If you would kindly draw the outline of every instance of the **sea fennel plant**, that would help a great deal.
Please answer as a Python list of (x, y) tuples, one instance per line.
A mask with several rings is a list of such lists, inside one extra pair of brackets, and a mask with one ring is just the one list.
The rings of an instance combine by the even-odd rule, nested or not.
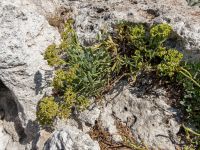
[(165, 46), (167, 41), (173, 32), (171, 27), (167, 24), (159, 24), (149, 27), (144, 24), (138, 24), (127, 22), (121, 22), (116, 25), (112, 34), (108, 33), (94, 45), (87, 47), (79, 43), (77, 36), (73, 27), (73, 21), (69, 20), (66, 24), (64, 31), (61, 36), (63, 41), (58, 45), (52, 44), (47, 49), (44, 56), (48, 63), (55, 68), (55, 75), (52, 83), (53, 89), (53, 93), (52, 97), (44, 97), (38, 105), (37, 118), (41, 125), (51, 125), (56, 117), (63, 118), (68, 118), (73, 111), (72, 110), (80, 111), (86, 109), (90, 104), (90, 98), (99, 98), (114, 85), (114, 83), (125, 77), (132, 79), (137, 78), (138, 72), (152, 72), (159, 77), (167, 77), (172, 80), (176, 79), (180, 85), (177, 86), (182, 86), (184, 90), (182, 104), (188, 115), (188, 120), (192, 120), (198, 129), (199, 127), (200, 106), (199, 99), (200, 94), (199, 85), (199, 69), (198, 65), (185, 65), (182, 60), (183, 54), (173, 48), (169, 48)]
[[(46, 51), (44, 57), (51, 66), (55, 67), (55, 76), (52, 83), (53, 87), (53, 96), (50, 100), (55, 102), (56, 108), (58, 105), (58, 113), (56, 113), (56, 117), (63, 118), (70, 116), (72, 109), (82, 110), (89, 106), (89, 99), (93, 97), (99, 97), (114, 83), (123, 77), (131, 77), (136, 75), (140, 71), (149, 68), (158, 72), (158, 74), (172, 76), (182, 57), (181, 53), (176, 50), (164, 48), (163, 44), (170, 34), (171, 30), (170, 26), (166, 24), (162, 24), (156, 25), (150, 28), (142, 24), (134, 24), (125, 22), (117, 24), (113, 36), (107, 35), (107, 38), (101, 39), (95, 45), (88, 47), (81, 45), (73, 28), (73, 21), (69, 20), (66, 24), (64, 31), (62, 34), (62, 39), (61, 44), (57, 45), (54, 44), (49, 46)], [(39, 103), (37, 115), (39, 121), (41, 122), (41, 118), (43, 111), (41, 103)], [(55, 118), (55, 114), (54, 116), (47, 116), (47, 118)], [(41, 124), (45, 124), (43, 120)], [(46, 103), (47, 98), (44, 98)], [(53, 121), (53, 119), (47, 119), (49, 120)], [(47, 122), (48, 125), (50, 121)]]
[[(80, 44), (77, 39), (77, 36), (72, 27), (73, 25), (72, 20), (69, 20), (66, 24), (64, 32), (62, 34), (62, 40), (60, 45), (56, 45), (54, 44), (49, 46), (46, 51), (44, 57), (47, 61), (49, 65), (55, 67), (55, 76), (52, 82), (53, 88), (54, 86), (53, 93), (54, 98), (51, 98), (49, 101), (53, 99), (55, 103), (58, 108), (56, 117), (62, 118), (66, 118), (70, 116), (72, 108), (78, 110), (76, 111), (82, 110), (88, 107), (90, 102), (88, 98), (96, 97), (100, 95), (103, 88), (107, 82), (110, 75), (111, 69), (111, 58), (109, 53), (106, 49), (101, 47), (97, 48), (93, 47), (85, 47)], [(46, 114), (43, 113), (43, 107), (42, 102), (48, 100), (45, 97), (38, 106), (37, 117), (39, 122), (44, 125), (52, 124), (54, 118), (55, 120), (55, 115)], [(55, 109), (51, 111), (55, 113)], [(49, 120), (45, 122), (43, 120)]]

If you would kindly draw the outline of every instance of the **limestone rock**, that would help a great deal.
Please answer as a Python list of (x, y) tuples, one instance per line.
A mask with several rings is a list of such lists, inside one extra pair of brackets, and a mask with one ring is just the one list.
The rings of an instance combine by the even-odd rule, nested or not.
[(192, 51), (196, 54), (197, 52), (199, 55), (200, 43), (200, 21), (199, 8), (194, 7), (192, 8), (188, 6), (186, 0), (116, 0), (108, 1), (86, 0), (78, 0), (74, 1), (68, 0), (59, 0), (62, 1), (62, 6), (73, 9), (71, 15), (76, 21), (75, 25), (79, 37), (85, 44), (89, 44), (95, 41), (97, 34), (101, 30), (105, 30), (112, 31), (112, 25), (118, 21), (123, 20), (135, 22), (141, 22), (151, 24), (164, 22), (169, 23), (181, 38), (179, 39), (177, 43), (174, 43), (174, 47), (176, 47), (185, 52)]
[[(131, 129), (133, 134), (137, 141), (145, 143), (148, 147), (156, 150), (161, 149), (175, 150), (177, 145), (174, 144), (173, 141), (178, 142), (177, 134), (180, 128), (179, 119), (180, 114), (179, 110), (174, 108), (168, 104), (169, 100), (166, 95), (166, 91), (163, 89), (156, 90), (158, 89), (153, 90), (154, 92), (146, 94), (143, 92), (141, 87), (137, 86), (132, 87), (126, 84), (126, 82), (122, 82), (118, 84), (112, 93), (106, 96), (106, 101), (111, 102), (104, 109), (108, 108), (113, 113), (107, 113), (102, 121), (105, 123), (106, 117), (109, 118), (114, 116), (119, 119), (124, 123)], [(115, 124), (112, 124), (112, 128), (114, 128)], [(114, 135), (115, 133), (110, 132)]]
[[(2, 120), (0, 120), (0, 140), (1, 138), (0, 143), (0, 150), (25, 150), (25, 146), (20, 144), (17, 140), (17, 142), (15, 141), (14, 140), (12, 135), (10, 135), (10, 134), (5, 128), (5, 126)], [(7, 126), (9, 124), (8, 122)], [(15, 129), (13, 132), (15, 131), (16, 133)]]
[[(116, 121), (112, 114), (113, 114), (112, 108), (112, 104), (107, 104), (107, 106), (106, 107), (102, 109), (100, 117), (100, 120), (102, 124), (102, 127), (112, 135), (112, 139), (116, 142), (121, 142), (123, 141), (122, 138), (118, 132), (117, 128), (115, 124), (115, 120)], [(107, 98), (106, 100), (108, 100)]]
[(96, 106), (94, 109), (90, 110), (86, 110), (80, 114), (79, 118), (81, 121), (82, 122), (86, 123), (92, 126), (96, 125), (95, 124), (95, 121), (97, 121), (99, 117), (100, 113), (100, 108), (99, 110)]
[(44, 130), (41, 130), (37, 135), (37, 136), (33, 142), (33, 146), (32, 149), (38, 150), (42, 150), (46, 141), (50, 138), (51, 135), (52, 134)]
[(69, 126), (67, 126), (64, 128), (54, 132), (52, 136), (46, 143), (44, 147), (44, 150), (61, 150), (59, 149), (66, 150), (100, 150), (99, 146), (97, 142), (92, 140), (89, 135), (84, 133), (75, 127)]
[(0, 124), (0, 140), (1, 138), (0, 143), (0, 150), (4, 150), (7, 146), (7, 144), (8, 144), (10, 139), (9, 135), (5, 133), (3, 126)]
[[(29, 122), (31, 124), (31, 120), (35, 120), (35, 115), (37, 103), (44, 95), (49, 89), (47, 83), (45, 79), (52, 70), (47, 64), (47, 62), (43, 59), (43, 55), (44, 51), (50, 43), (58, 42), (60, 38), (58, 31), (54, 28), (48, 24), (46, 18), (36, 11), (36, 5), (32, 1), (14, 0), (2, 0), (0, 3), (0, 69), (0, 79), (4, 85), (8, 88), (13, 96), (14, 103), (16, 103), (17, 111), (15, 113), (20, 119), (22, 127), (26, 128)], [(25, 130), (25, 132), (32, 134), (31, 128)]]

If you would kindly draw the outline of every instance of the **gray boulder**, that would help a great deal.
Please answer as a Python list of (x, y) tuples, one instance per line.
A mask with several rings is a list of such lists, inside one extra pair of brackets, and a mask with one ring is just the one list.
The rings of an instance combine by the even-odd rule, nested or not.
[[(12, 100), (16, 105), (16, 110), (15, 115), (17, 115), (20, 121), (23, 128), (26, 128), (28, 124), (31, 126), (31, 120), (35, 120), (35, 115), (37, 103), (44, 95), (51, 88), (48, 88), (45, 78), (50, 74), (48, 73), (52, 74), (52, 68), (49, 67), (43, 57), (44, 50), (52, 43), (56, 42), (58, 43), (60, 36), (57, 30), (48, 24), (48, 22), (45, 17), (40, 14), (37, 10), (39, 11), (33, 1), (11, 0), (2, 0), (0, 3), (0, 70), (0, 80), (2, 85), (5, 85), (10, 92), (12, 96)], [(33, 133), (32, 128), (24, 129), (27, 135)], [(8, 107), (2, 109), (13, 109)]]
[(80, 130), (75, 127), (70, 126), (66, 126), (65, 128), (55, 131), (50, 139), (45, 143), (44, 150), (81, 150), (100, 150), (100, 148), (98, 144), (98, 142), (92, 140), (89, 135), (84, 133)]

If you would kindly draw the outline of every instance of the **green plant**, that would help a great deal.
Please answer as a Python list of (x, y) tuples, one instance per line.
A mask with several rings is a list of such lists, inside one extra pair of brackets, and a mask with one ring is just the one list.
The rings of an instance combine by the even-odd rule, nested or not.
[(52, 124), (54, 120), (57, 115), (59, 106), (58, 105), (54, 100), (54, 98), (52, 97), (47, 97), (43, 98), (39, 103), (38, 106), (38, 110), (36, 116), (37, 114), (37, 119), (40, 123), (42, 125), (52, 125)]
[(160, 25), (156, 25), (151, 28), (150, 33), (150, 46), (154, 48), (156, 48), (162, 45), (164, 41), (165, 42), (168, 39), (172, 31), (171, 25), (170, 27), (168, 24), (158, 24)]
[[(185, 74), (180, 73), (177, 79), (183, 85), (184, 89), (183, 99), (182, 99), (181, 103), (184, 107), (188, 115), (187, 118), (193, 125), (194, 126), (200, 131), (200, 93), (200, 86), (198, 86), (198, 84), (200, 81), (200, 65), (199, 61), (198, 63), (192, 62), (194, 63), (188, 63), (184, 64), (184, 67), (189, 71), (187, 76), (189, 76), (186, 79)], [(188, 80), (188, 78), (194, 79), (192, 80)], [(195, 80), (195, 84), (194, 82)]]
[[(89, 106), (89, 98), (94, 97), (100, 97), (108, 85), (108, 88), (113, 82), (125, 76), (129, 76), (136, 75), (138, 71), (144, 70), (148, 65), (152, 70), (157, 70), (164, 75), (172, 75), (179, 63), (182, 57), (178, 51), (165, 48), (163, 44), (170, 34), (171, 32), (171, 27), (166, 24), (162, 24), (156, 25), (149, 29), (148, 27), (142, 24), (133, 24), (128, 22), (124, 22), (117, 24), (117, 29), (113, 37), (108, 34), (106, 38), (100, 39), (98, 44), (89, 47), (85, 47), (78, 42), (77, 36), (73, 28), (73, 20), (70, 20), (66, 23), (64, 31), (62, 34), (62, 40), (60, 45), (56, 45), (54, 44), (49, 46), (46, 51), (44, 57), (51, 66), (55, 67), (56, 71), (52, 84), (54, 88), (54, 97), (56, 97), (59, 111), (58, 117), (65, 118), (69, 116), (73, 107), (77, 108), (78, 110), (82, 110), (88, 106)], [(158, 59), (160, 62), (155, 63)]]
[(77, 77), (72, 81), (71, 85), (76, 93), (89, 97), (99, 95), (101, 91), (101, 88), (104, 86), (108, 79), (110, 74), (111, 58), (107, 50), (103, 48), (94, 49), (92, 48), (83, 48), (80, 52), (74, 53), (77, 49), (70, 49), (68, 52), (69, 58), (68, 65), (73, 67), (74, 65), (78, 64), (78, 68), (76, 71), (76, 75)]
[[(70, 116), (72, 107), (80, 111), (88, 107), (90, 103), (89, 98), (99, 96), (103, 90), (103, 88), (107, 83), (109, 79), (111, 71), (111, 62), (112, 62), (110, 54), (108, 50), (105, 46), (99, 46), (85, 47), (80, 44), (77, 39), (77, 35), (73, 29), (73, 21), (69, 20), (66, 24), (64, 32), (62, 34), (62, 40), (60, 45), (56, 45), (54, 44), (48, 47), (45, 53), (44, 57), (51, 66), (55, 67), (55, 76), (52, 83), (53, 86), (54, 96), (56, 100), (56, 107), (58, 104), (58, 113), (53, 115), (56, 115), (60, 118), (66, 118)], [(51, 123), (54, 117), (46, 113), (43, 113), (43, 117), (49, 118), (41, 120), (39, 114), (38, 116), (38, 120), (40, 123), (42, 125)], [(42, 113), (47, 107), (39, 104), (38, 113)], [(50, 104), (54, 101), (51, 99)], [(44, 101), (42, 99), (41, 103)]]
[[(200, 62), (183, 62), (176, 77), (176, 78), (179, 83), (183, 88), (182, 99), (180, 103), (186, 115), (185, 118), (185, 125), (184, 125), (183, 126), (185, 133), (185, 137), (182, 139), (185, 139), (186, 143), (184, 150), (190, 150), (197, 149), (200, 145), (200, 134), (196, 133), (200, 131), (200, 98), (199, 100), (200, 94), (200, 84), (199, 86), (200, 80)], [(190, 126), (194, 129), (193, 130), (185, 126), (186, 125)]]
[(144, 26), (140, 24), (141, 25), (137, 25), (133, 27), (129, 27), (129, 33), (130, 43), (134, 45), (137, 49), (140, 49), (145, 48), (146, 42), (146, 32)]
[(183, 128), (185, 132), (186, 137), (185, 135), (185, 140), (186, 144), (183, 149), (186, 150), (195, 150), (199, 148), (200, 146), (200, 134), (192, 130), (184, 125), (182, 125)]
[(45, 53), (44, 57), (51, 66), (55, 67), (56, 72), (52, 83), (54, 90), (53, 89), (55, 99), (51, 98), (44, 98), (39, 104), (37, 115), (39, 121), (42, 125), (47, 124), (51, 124), (55, 117), (66, 118), (70, 116), (72, 108), (76, 108), (79, 111), (83, 110), (90, 105), (89, 99), (92, 97), (100, 97), (108, 88), (125, 76), (128, 77), (135, 78), (139, 72), (156, 72), (156, 75), (160, 77), (169, 77), (166, 79), (176, 79), (184, 89), (182, 104), (187, 113), (188, 119), (197, 129), (200, 129), (200, 113), (200, 103), (199, 99), (200, 95), (199, 73), (200, 68), (200, 64), (186, 64), (182, 61), (183, 55), (178, 50), (166, 47), (166, 42), (170, 37), (173, 29), (167, 24), (159, 24), (149, 27), (144, 24), (138, 24), (127, 22), (121, 22), (117, 24), (112, 35), (112, 36), (108, 33), (103, 36), (105, 38), (98, 38), (99, 42), (89, 47), (85, 47), (78, 42), (78, 38), (73, 28), (73, 20), (69, 20), (66, 24), (63, 34), (61, 44), (57, 45), (54, 44), (48, 47)]
[(185, 0), (187, 1), (189, 6), (200, 6), (200, 0)]
[(128, 22), (122, 22), (122, 23), (118, 25), (117, 35), (115, 38), (115, 42), (119, 45), (123, 45), (123, 47), (119, 46), (118, 50), (117, 57), (121, 58), (121, 65), (122, 63), (121, 69), (123, 65), (129, 68), (128, 71), (134, 74), (136, 71), (145, 69), (149, 68), (149, 69), (157, 71), (161, 76), (172, 76), (177, 72), (179, 71), (180, 62), (181, 62), (183, 55), (178, 50), (174, 49), (167, 49), (164, 45), (165, 41), (170, 37), (172, 30), (172, 28), (167, 24), (160, 24), (152, 26), (150, 29), (144, 25), (142, 24), (132, 24)]
[(49, 65), (52, 66), (58, 66), (64, 63), (64, 61), (63, 60), (59, 58), (59, 52), (60, 54), (59, 49), (57, 49), (55, 44), (53, 44), (49, 46), (48, 47), (46, 50), (44, 57), (48, 62)]
[(172, 77), (178, 70), (179, 72), (179, 69), (180, 63), (183, 57), (183, 54), (182, 54), (176, 50), (174, 49), (169, 49), (163, 56), (161, 53), (162, 61), (157, 66), (157, 70), (159, 71), (162, 76), (167, 76), (165, 75)]

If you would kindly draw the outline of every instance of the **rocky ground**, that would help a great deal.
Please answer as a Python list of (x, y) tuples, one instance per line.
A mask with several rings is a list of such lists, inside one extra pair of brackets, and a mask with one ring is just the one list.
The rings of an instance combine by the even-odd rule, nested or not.
[(53, 43), (59, 43), (60, 37), (59, 31), (62, 30), (64, 22), (69, 18), (75, 19), (75, 25), (79, 38), (85, 45), (89, 45), (94, 42), (97, 35), (101, 30), (105, 30), (112, 31), (112, 25), (119, 20), (125, 20), (135, 22), (144, 22), (149, 24), (165, 22), (170, 24), (174, 30), (180, 37), (176, 43), (171, 40), (170, 44), (186, 54), (187, 58), (195, 59), (199, 58), (200, 42), (200, 10), (198, 6), (190, 7), (186, 0), (80, 0), (1, 0), (0, 3), (0, 120), (0, 150), (44, 149), (89, 150), (97, 150), (102, 147), (102, 143), (96, 141), (92, 129), (101, 121), (101, 127), (105, 129), (114, 142), (122, 142), (124, 136), (120, 133), (116, 122), (119, 121), (128, 128), (137, 143), (142, 143), (151, 149), (176, 150), (180, 144), (177, 136), (180, 126), (180, 122), (181, 112), (169, 102), (177, 101), (177, 97), (169, 97), (169, 89), (162, 87), (153, 86), (154, 79), (142, 77), (138, 84), (130, 85), (126, 81), (122, 81), (115, 86), (98, 105), (94, 104), (87, 110), (80, 114), (75, 115), (70, 119), (66, 121), (58, 121), (55, 132), (51, 133), (41, 129), (35, 120), (36, 118), (35, 114), (38, 101), (44, 96), (51, 93), (51, 88), (49, 84), (53, 74), (53, 69), (49, 67), (43, 58), (43, 54), (47, 46)]

